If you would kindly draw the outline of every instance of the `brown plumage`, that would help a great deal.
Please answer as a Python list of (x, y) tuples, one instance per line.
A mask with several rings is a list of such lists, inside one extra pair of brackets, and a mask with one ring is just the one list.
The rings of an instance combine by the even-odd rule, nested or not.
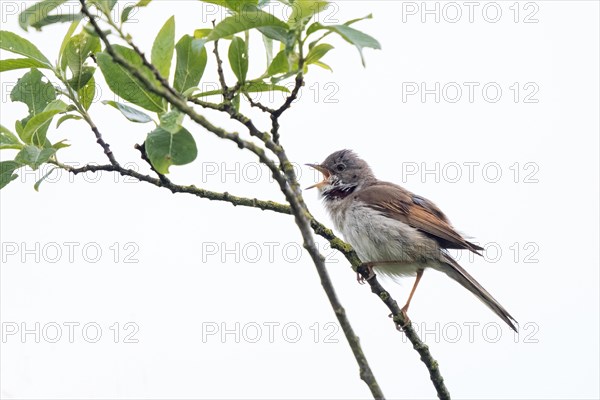
[(515, 320), (480, 284), (446, 253), (444, 249), (465, 249), (480, 255), (483, 248), (467, 240), (455, 230), (445, 215), (434, 203), (395, 184), (377, 180), (367, 163), (350, 150), (341, 150), (330, 155), (321, 165), (309, 165), (324, 173), (323, 181), (313, 186), (318, 188), (320, 193), (337, 229), (343, 233), (345, 239), (351, 244), (368, 267), (382, 273), (394, 276), (417, 276), (403, 311), (405, 315), (425, 268), (431, 268), (443, 272), (475, 295), (513, 329), (517, 331)]
[(421, 231), (437, 241), (442, 249), (463, 249), (471, 251), (481, 256), (480, 251), (484, 249), (466, 240), (453, 228), (445, 214), (432, 202), (420, 196), (415, 195), (400, 186), (389, 182), (377, 181), (356, 193), (355, 198), (390, 217), (415, 228)]

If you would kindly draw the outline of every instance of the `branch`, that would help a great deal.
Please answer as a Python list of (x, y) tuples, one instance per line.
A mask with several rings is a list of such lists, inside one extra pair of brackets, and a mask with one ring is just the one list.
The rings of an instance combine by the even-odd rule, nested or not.
[[(301, 221), (297, 221), (302, 232), (308, 222), (316, 233), (326, 238), (330, 243), (331, 247), (341, 251), (352, 265), (365, 279), (369, 277), (368, 271), (362, 266), (362, 262), (350, 246), (335, 236), (332, 231), (328, 229), (313, 218), (305, 205), (294, 170), (284, 150), (279, 144), (279, 124), (278, 120), (282, 113), (288, 109), (296, 98), (303, 83), (302, 69), (304, 60), (302, 56), (302, 42), (299, 46), (299, 71), (296, 77), (296, 83), (292, 92), (281, 107), (271, 114), (273, 140), (278, 146), (272, 149), (279, 159), (283, 171), (295, 194), (295, 199), (304, 212), (299, 215)], [(389, 293), (379, 283), (375, 277), (366, 281), (370, 284), (373, 293), (377, 294), (392, 313), (394, 321), (398, 326), (402, 326), (405, 333), (413, 345), (414, 349), (419, 353), (430, 374), (430, 377), (440, 399), (443, 400), (450, 399), (449, 393), (445, 386), (437, 363), (430, 354), (428, 347), (420, 339), (413, 328)], [(311, 249), (307, 247), (308, 252), (312, 255)]]
[(271, 114), (277, 111), (257, 101), (254, 101), (250, 95), (248, 93), (244, 92), (245, 97), (252, 107), (254, 107), (258, 108), (264, 112), (266, 113), (270, 113)]
[(85, 114), (82, 114), (84, 118), (90, 127), (94, 134), (96, 138), (96, 142), (101, 146), (105, 153), (111, 164), (115, 166), (120, 166), (116, 159), (111, 149), (109, 144), (105, 142), (100, 132), (95, 124), (94, 124), (89, 116)]
[(432, 356), (427, 345), (421, 341), (419, 337), (413, 328), (411, 322), (406, 320), (397, 303), (381, 285), (375, 276), (371, 277), (366, 265), (357, 266), (357, 272), (369, 283), (372, 292), (380, 298), (392, 313), (394, 322), (401, 328), (412, 344), (414, 349), (418, 352), (422, 361), (426, 366), (429, 372), (431, 380), (437, 392), (439, 400), (448, 400), (451, 398), (449, 392), (446, 387), (437, 362)]
[[(295, 85), (290, 95), (286, 99), (283, 105), (279, 108), (271, 113), (272, 127), (271, 132), (273, 139), (275, 143), (279, 143), (279, 131), (280, 125), (278, 119), (281, 115), (284, 112), (291, 107), (291, 104), (297, 99), (300, 89), (304, 84), (302, 71), (302, 67), (299, 65), (300, 71), (296, 76)], [(298, 65), (302, 64), (300, 61)]]
[[(332, 247), (342, 251), (355, 267), (359, 265), (354, 263), (360, 262), (352, 250), (312, 217), (305, 204), (292, 166), (279, 142), (279, 116), (288, 109), (296, 98), (303, 83), (302, 70), (302, 56), (299, 62), (300, 67), (294, 89), (283, 105), (272, 114), (272, 140), (255, 128), (250, 120), (243, 120), (243, 114), (229, 114), (244, 124), (253, 136), (259, 137), (271, 151), (277, 155), (280, 165), (279, 169), (266, 155), (263, 148), (241, 138), (237, 132), (228, 132), (213, 125), (202, 116), (196, 113), (179, 93), (170, 87), (168, 83), (147, 60), (142, 52), (131, 43), (132, 47), (140, 56), (144, 64), (154, 72), (162, 87), (156, 87), (132, 65), (115, 52), (110, 43), (85, 5), (85, 0), (80, 0), (82, 7), (82, 13), (86, 15), (114, 61), (122, 66), (142, 83), (150, 91), (163, 97), (173, 106), (190, 117), (194, 121), (219, 137), (233, 141), (242, 149), (247, 149), (253, 152), (271, 171), (290, 205), (289, 207), (270, 202), (263, 202), (264, 208), (287, 214), (293, 214), (303, 237), (305, 247), (313, 260), (325, 291), (349, 343), (360, 368), (360, 376), (367, 384), (375, 398), (383, 398), (383, 394), (368, 364), (358, 340), (337, 297), (326, 269), (324, 259), (317, 249), (312, 236), (312, 230), (319, 231), (321, 236), (329, 236)], [(181, 186), (132, 171), (124, 169), (117, 165), (99, 166), (88, 166), (77, 169), (54, 163), (76, 174), (87, 171), (102, 170), (113, 171), (137, 178), (160, 187), (165, 187), (174, 192), (190, 193), (202, 197), (255, 207), (258, 201), (254, 199), (236, 198), (234, 203), (228, 193), (207, 192), (194, 186)], [(435, 361), (428, 352), (428, 348), (420, 340), (409, 325), (405, 330), (414, 347), (430, 370), (430, 374), (441, 399), (450, 398), (444, 386)], [(387, 304), (394, 314), (394, 322), (405, 325), (405, 321), (397, 306)], [(377, 291), (384, 302), (391, 298), (387, 292), (381, 290), (381, 286), (374, 286), (371, 278), (370, 283), (373, 291)]]
[(291, 214), (291, 208), (287, 205), (272, 201), (237, 196), (226, 192), (215, 192), (196, 187), (195, 185), (181, 185), (175, 184), (170, 181), (164, 182), (159, 179), (138, 172), (131, 169), (124, 168), (119, 165), (115, 166), (110, 164), (104, 165), (87, 165), (77, 168), (52, 160), (48, 162), (54, 165), (76, 175), (83, 173), (103, 171), (120, 173), (119, 175), (132, 177), (155, 186), (167, 189), (174, 193), (185, 193), (210, 200), (228, 202), (235, 206), (242, 206), (256, 208), (263, 210), (268, 210), (284, 214)]
[[(216, 58), (217, 64), (217, 72), (222, 89), (223, 93), (223, 97), (226, 102), (230, 102), (233, 96), (230, 95), (229, 89), (226, 84), (223, 67), (222, 66), (222, 60), (220, 57), (218, 49), (218, 40), (215, 40), (213, 52)], [(213, 27), (215, 26), (215, 22), (213, 20)]]

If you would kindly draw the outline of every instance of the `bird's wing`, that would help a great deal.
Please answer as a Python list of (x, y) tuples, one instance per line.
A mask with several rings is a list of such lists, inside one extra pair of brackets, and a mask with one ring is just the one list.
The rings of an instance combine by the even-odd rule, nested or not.
[(393, 218), (421, 231), (436, 240), (442, 248), (465, 249), (480, 255), (482, 248), (464, 239), (452, 226), (447, 218), (439, 208), (429, 200), (414, 194), (395, 184), (384, 182), (379, 182), (356, 193), (356, 198), (389, 217)]

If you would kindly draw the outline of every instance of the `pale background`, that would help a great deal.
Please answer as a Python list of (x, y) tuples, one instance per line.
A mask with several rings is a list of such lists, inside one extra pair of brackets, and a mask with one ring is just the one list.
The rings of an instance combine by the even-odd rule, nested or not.
[[(599, 398), (598, 137), (599, 5), (593, 1), (557, 1), (478, 3), (471, 23), (464, 3), (439, 3), (440, 22), (431, 14), (421, 22), (422, 2), (337, 2), (320, 17), (323, 23), (338, 23), (373, 12), (374, 19), (355, 25), (380, 40), (382, 51), (365, 50), (367, 69), (362, 69), (356, 49), (339, 39), (332, 40), (337, 48), (322, 59), (333, 67), (335, 74), (312, 67), (302, 97), (282, 119), (282, 141), (294, 163), (316, 162), (339, 148), (353, 148), (371, 164), (379, 178), (396, 182), (437, 202), (459, 230), (490, 247), (487, 260), (461, 257), (461, 263), (514, 315), (522, 327), (519, 337), (462, 287), (436, 272), (426, 273), (409, 312), (437, 360), (454, 399), (509, 398)], [(358, 376), (358, 368), (319, 283), (316, 271), (306, 253), (298, 254), (300, 236), (291, 217), (171, 193), (143, 183), (132, 183), (109, 174), (83, 176), (52, 175), (37, 194), (32, 187), (42, 173), (21, 171), (20, 177), (1, 192), (2, 245), (1, 290), (1, 398), (368, 398), (370, 393)], [(388, 398), (435, 398), (427, 371), (403, 335), (395, 330), (382, 303), (356, 280), (346, 261), (320, 240), (336, 288), (382, 388)], [(266, 199), (283, 200), (264, 167), (258, 170), (253, 156), (188, 123), (200, 149), (194, 164), (171, 168), (174, 182)], [(127, 29), (144, 49), (149, 50), (154, 36), (169, 16), (176, 14), (177, 38), (215, 19), (200, 2), (156, 2), (136, 15), (143, 23), (128, 23)], [(132, 144), (142, 142), (150, 126), (129, 124), (117, 111), (97, 102), (90, 111), (121, 162), (129, 161), (147, 171)], [(106, 161), (86, 124), (70, 121), (48, 135), (54, 140), (68, 138), (73, 147), (59, 152), (62, 161)], [(32, 3), (2, 1), (2, 29), (23, 33), (54, 60), (67, 25), (53, 26), (43, 32), (26, 34), (17, 27), (15, 10)], [(22, 72), (2, 73), (2, 124), (10, 127), (27, 112), (24, 104), (9, 102), (9, 91)], [(402, 90), (424, 82), (429, 89), (455, 82), (463, 88), (463, 97), (454, 104), (451, 90), (436, 103), (433, 95), (403, 97)], [(402, 304), (413, 281), (383, 283)], [(331, 225), (314, 192), (305, 192), (309, 207), (321, 221)], [(503, 90), (496, 104), (486, 101), (480, 88), (491, 81)], [(260, 38), (253, 37), (251, 58), (264, 60)], [(301, 182), (305, 187), (315, 182), (315, 175), (302, 167)], [(463, 82), (478, 82), (472, 103)], [(494, 19), (496, 5), (503, 11), (498, 23), (487, 22), (481, 12)], [(203, 80), (216, 82), (212, 59)], [(33, 333), (21, 337), (21, 328), (34, 330), (39, 322), (39, 344)], [(226, 128), (243, 130), (226, 118), (216, 118)], [(511, 86), (517, 81), (521, 89), (516, 104)], [(136, 344), (124, 339), (137, 326)], [(457, 23), (452, 22), (456, 6), (464, 13)], [(439, 163), (439, 175), (422, 173)], [(523, 102), (536, 87), (535, 103)], [(102, 337), (94, 344), (95, 327), (102, 329)], [(71, 344), (67, 324), (76, 323)], [(477, 163), (471, 180), (467, 163)], [(101, 99), (114, 99), (105, 87)], [(53, 343), (58, 325), (63, 335)], [(523, 23), (528, 14), (538, 22)]]

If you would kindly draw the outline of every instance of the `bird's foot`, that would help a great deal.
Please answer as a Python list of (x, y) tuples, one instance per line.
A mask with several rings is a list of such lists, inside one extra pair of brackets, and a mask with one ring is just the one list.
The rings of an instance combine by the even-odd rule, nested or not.
[[(396, 329), (399, 331), (404, 331), (406, 327), (407, 327), (412, 324), (412, 323), (409, 316), (408, 317), (407, 311), (408, 307), (404, 306), (400, 311), (405, 321), (403, 324), (402, 324), (398, 322), (394, 321), (396, 325)], [(390, 314), (389, 317), (393, 319), (393, 314)]]
[[(362, 263), (357, 269), (357, 280), (359, 284), (364, 284), (375, 276), (375, 274), (373, 270), (373, 263)], [(368, 273), (367, 279), (366, 277), (365, 279), (359, 271), (363, 267), (367, 269)]]

